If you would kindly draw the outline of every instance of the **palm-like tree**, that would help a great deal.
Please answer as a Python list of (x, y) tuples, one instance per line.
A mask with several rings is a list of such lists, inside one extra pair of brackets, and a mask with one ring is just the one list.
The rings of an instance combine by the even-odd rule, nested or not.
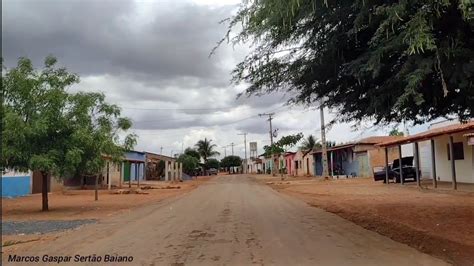
[(300, 148), (303, 151), (305, 151), (303, 157), (304, 157), (315, 148), (320, 147), (321, 147), (321, 143), (312, 135), (310, 135), (305, 139), (304, 139)]
[(197, 149), (198, 152), (206, 164), (209, 158), (220, 154), (219, 152), (215, 151), (215, 148), (218, 146), (215, 144), (211, 144), (212, 140), (207, 140), (207, 138), (203, 139), (205, 140), (199, 140), (195, 145)]

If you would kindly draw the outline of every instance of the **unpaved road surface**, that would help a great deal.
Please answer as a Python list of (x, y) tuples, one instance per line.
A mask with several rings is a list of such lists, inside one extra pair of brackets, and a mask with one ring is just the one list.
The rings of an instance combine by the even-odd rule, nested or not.
[[(127, 215), (119, 215), (65, 234), (54, 241), (20, 247), (16, 250), (7, 251), (3, 255), (3, 265), (9, 265), (6, 261), (8, 254), (27, 255), (78, 255), (86, 256), (92, 254), (103, 256), (107, 254), (133, 257), (132, 265), (329, 265), (445, 265), (446, 263), (378, 234), (364, 229), (337, 216), (310, 206), (299, 200), (280, 194), (268, 187), (254, 182), (251, 177), (241, 176), (219, 176), (185, 195), (134, 210)], [(123, 263), (112, 263), (109, 265), (126, 265)], [(97, 262), (88, 265), (99, 265)]]

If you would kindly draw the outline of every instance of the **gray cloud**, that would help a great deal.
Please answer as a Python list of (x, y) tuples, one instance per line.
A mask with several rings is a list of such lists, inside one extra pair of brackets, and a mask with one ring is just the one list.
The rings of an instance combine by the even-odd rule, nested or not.
[[(231, 66), (225, 66), (221, 56), (226, 55), (228, 49), (223, 49), (214, 57), (208, 58), (209, 53), (215, 43), (225, 32), (225, 26), (217, 24), (219, 20), (229, 16), (233, 8), (228, 6), (215, 8), (197, 5), (183, 1), (177, 3), (161, 1), (157, 2), (142, 1), (135, 3), (131, 1), (82, 1), (76, 0), (68, 1), (50, 0), (42, 1), (10, 0), (4, 2), (3, 33), (2, 40), (6, 65), (12, 65), (19, 56), (28, 56), (36, 62), (41, 62), (46, 55), (52, 54), (58, 57), (61, 63), (82, 75), (94, 75), (107, 74), (124, 76), (158, 88), (182, 85), (191, 87), (220, 86), (228, 85), (228, 75)], [(153, 10), (152, 14), (140, 15), (143, 9)]]

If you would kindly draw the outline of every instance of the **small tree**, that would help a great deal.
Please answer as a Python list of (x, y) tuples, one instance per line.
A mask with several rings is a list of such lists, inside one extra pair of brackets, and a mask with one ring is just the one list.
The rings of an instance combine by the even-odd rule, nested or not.
[(404, 134), (401, 130), (400, 132), (396, 126), (389, 132), (389, 136), (403, 136)]
[(95, 200), (98, 200), (98, 182), (104, 168), (105, 164), (104, 156), (109, 157), (113, 163), (121, 163), (125, 150), (131, 150), (136, 143), (136, 136), (132, 134), (125, 137), (123, 141), (120, 141), (118, 134), (127, 131), (132, 125), (131, 120), (120, 117), (120, 108), (115, 105), (110, 105), (105, 102), (105, 95), (98, 93), (78, 93), (70, 96), (71, 110), (68, 114), (70, 121), (73, 121), (76, 126), (71, 142), (80, 150), (79, 157), (80, 162), (74, 173), (74, 177), (91, 176), (95, 176)]
[(193, 175), (194, 172), (199, 165), (199, 162), (197, 158), (193, 156), (186, 154), (181, 154), (177, 160), (177, 162), (178, 162), (182, 163), (183, 167), (183, 172), (189, 175)]
[(231, 155), (230, 156), (224, 157), (221, 161), (220, 165), (222, 166), (220, 167), (228, 168), (233, 167), (237, 167), (242, 165), (242, 160), (239, 156)]
[(20, 58), (16, 67), (11, 69), (5, 69), (5, 75), (2, 79), (2, 87), (4, 95), (4, 105), (2, 109), (2, 165), (11, 169), (39, 171), (42, 176), (42, 211), (48, 211), (48, 176), (54, 175), (60, 178), (75, 176), (82, 173), (98, 173), (103, 165), (102, 155), (109, 154), (117, 161), (122, 147), (131, 147), (135, 142), (134, 136), (126, 136), (123, 146), (116, 144), (118, 140), (117, 129), (127, 129), (131, 124), (126, 119), (119, 119), (119, 108), (104, 104), (103, 95), (93, 94), (69, 94), (66, 89), (79, 81), (79, 77), (74, 74), (67, 72), (65, 68), (55, 68), (56, 61), (55, 57), (46, 57), (44, 69), (40, 71), (34, 69), (30, 60), (26, 58)]
[(219, 169), (220, 163), (217, 159), (213, 158), (210, 158), (205, 165), (205, 168), (208, 169), (214, 168), (215, 169)]

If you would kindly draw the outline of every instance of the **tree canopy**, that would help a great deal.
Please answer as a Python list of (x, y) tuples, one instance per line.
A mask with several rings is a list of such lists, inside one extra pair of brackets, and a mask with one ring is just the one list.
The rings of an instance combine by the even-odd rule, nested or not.
[(184, 153), (186, 154), (181, 154), (176, 161), (182, 163), (182, 166), (183, 172), (189, 175), (193, 175), (195, 170), (199, 167), (199, 160), (195, 157), (191, 155)]
[(303, 133), (296, 133), (298, 134), (286, 135), (288, 136), (283, 136), (277, 141), (273, 145), (266, 145), (263, 147), (265, 152), (264, 154), (267, 158), (273, 154), (279, 154), (285, 152), (287, 149), (292, 147), (298, 143), (303, 137)]
[(198, 151), (197, 150), (190, 147), (189, 147), (185, 149), (184, 154), (195, 157), (198, 161), (199, 161), (201, 157)]
[(225, 157), (221, 160), (220, 165), (222, 167), (228, 168), (229, 167), (236, 167), (241, 166), (242, 162), (242, 159), (238, 156), (234, 155), (230, 155), (230, 156)]
[(218, 160), (214, 158), (210, 158), (205, 165), (205, 168), (208, 169), (214, 168), (215, 169), (219, 169), (220, 164), (219, 160)]
[(206, 137), (204, 140), (199, 140), (195, 145), (200, 156), (204, 161), (206, 163), (210, 157), (216, 156), (220, 154), (219, 152), (215, 151), (215, 149), (217, 146), (216, 144), (212, 144), (212, 140), (208, 140)]
[(321, 144), (314, 135), (309, 135), (307, 138), (303, 139), (303, 141), (300, 147), (301, 151), (302, 150), (308, 151), (307, 150), (311, 151), (315, 148), (320, 148), (321, 146)]
[(402, 136), (405, 134), (401, 131), (399, 131), (397, 127), (395, 127), (389, 132), (389, 136)]
[[(19, 59), (17, 66), (11, 69), (4, 69), (5, 74), (2, 78), (2, 87), (4, 99), (2, 111), (2, 166), (19, 170), (41, 171), (43, 178), (43, 184), (47, 184), (47, 177), (52, 175), (57, 178), (72, 177), (87, 174), (99, 174), (104, 166), (103, 156), (108, 156), (114, 161), (118, 161), (122, 158), (124, 150), (132, 148), (137, 138), (133, 135), (128, 135), (121, 139), (118, 135), (131, 127), (131, 122), (127, 119), (120, 116), (120, 109), (114, 105), (106, 104), (104, 94), (92, 93), (69, 93), (67, 90), (70, 86), (79, 82), (79, 76), (68, 72), (65, 68), (56, 67), (56, 58), (47, 56), (44, 67), (41, 71), (35, 70), (30, 60), (26, 58)], [(47, 186), (43, 186), (43, 210), (48, 210)]]
[(389, 2), (380, 0), (340, 0), (336, 1), (320, 0), (261, 0), (257, 1), (244, 1), (236, 15), (230, 19), (229, 30), (223, 41), (228, 40), (234, 44), (252, 42), (254, 49), (238, 64), (233, 72), (233, 82), (250, 84), (244, 94), (250, 95), (280, 91), (291, 91), (294, 96), (289, 102), (311, 105), (323, 101), (325, 105), (340, 112), (335, 121), (351, 121), (374, 120), (376, 124), (385, 124), (407, 120), (418, 124), (441, 117), (456, 116), (462, 120), (473, 118), (474, 111), (474, 2), (463, 0), (406, 0)]

